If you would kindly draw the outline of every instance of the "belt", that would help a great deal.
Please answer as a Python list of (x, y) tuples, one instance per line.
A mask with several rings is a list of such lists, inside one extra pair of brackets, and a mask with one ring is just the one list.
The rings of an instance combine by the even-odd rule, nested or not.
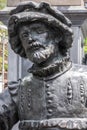
[(51, 118), (53, 119), (39, 120), (24, 120), (20, 121), (19, 126), (19, 130), (28, 130), (28, 129), (32, 130), (44, 128), (55, 128), (55, 127), (61, 130), (64, 129), (71, 130), (75, 129), (73, 130), (84, 130), (82, 129), (87, 130), (87, 119), (85, 118)]

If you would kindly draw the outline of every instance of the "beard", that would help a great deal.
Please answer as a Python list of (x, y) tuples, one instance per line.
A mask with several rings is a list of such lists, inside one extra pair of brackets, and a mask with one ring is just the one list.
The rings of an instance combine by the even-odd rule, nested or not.
[(45, 46), (39, 48), (35, 50), (31, 50), (29, 49), (31, 48), (27, 49), (27, 53), (25, 54), (27, 54), (27, 58), (29, 58), (29, 60), (36, 64), (39, 64), (48, 60), (54, 53), (54, 45), (52, 44), (49, 45), (45, 47)]

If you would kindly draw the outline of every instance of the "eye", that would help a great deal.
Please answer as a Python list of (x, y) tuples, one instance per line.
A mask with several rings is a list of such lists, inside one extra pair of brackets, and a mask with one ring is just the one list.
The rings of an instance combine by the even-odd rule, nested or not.
[(40, 34), (42, 34), (46, 32), (46, 31), (41, 29), (37, 29), (37, 33)]
[(44, 31), (39, 29), (38, 31), (37, 29), (37, 33), (40, 34), (44, 33)]
[(22, 36), (23, 38), (28, 37), (28, 33), (23, 33)]

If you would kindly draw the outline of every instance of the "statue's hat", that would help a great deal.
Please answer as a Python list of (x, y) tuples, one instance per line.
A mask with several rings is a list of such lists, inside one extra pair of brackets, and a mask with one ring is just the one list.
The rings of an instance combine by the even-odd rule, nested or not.
[(63, 39), (62, 44), (61, 46), (66, 49), (67, 47), (67, 49), (71, 47), (72, 41), (72, 36), (71, 21), (62, 14), (59, 10), (54, 7), (50, 6), (48, 3), (42, 2), (39, 4), (38, 4), (34, 2), (30, 2), (26, 1), (28, 2), (23, 2), (16, 7), (15, 9), (10, 12), (11, 16), (9, 20), (8, 27), (9, 41), (11, 45), (11, 47), (14, 51), (16, 53), (20, 55), (21, 56), (26, 58), (26, 55), (23, 47), (22, 46), (21, 42), (19, 38), (18, 31), (18, 25), (19, 27), (20, 23), (24, 23), (26, 22), (30, 24), (31, 22), (38, 21), (46, 23), (48, 25), (57, 29), (60, 29), (63, 35)]

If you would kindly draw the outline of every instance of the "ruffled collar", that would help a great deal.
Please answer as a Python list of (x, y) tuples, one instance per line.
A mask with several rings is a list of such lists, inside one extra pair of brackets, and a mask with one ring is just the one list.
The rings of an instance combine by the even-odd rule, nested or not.
[(69, 55), (68, 57), (64, 57), (61, 61), (58, 60), (54, 62), (55, 63), (48, 65), (50, 66), (43, 67), (39, 67), (35, 65), (34, 65), (30, 68), (28, 70), (29, 73), (33, 73), (32, 74), (40, 79), (46, 80), (50, 80), (57, 77), (61, 75), (70, 69), (72, 65), (70, 59)]

